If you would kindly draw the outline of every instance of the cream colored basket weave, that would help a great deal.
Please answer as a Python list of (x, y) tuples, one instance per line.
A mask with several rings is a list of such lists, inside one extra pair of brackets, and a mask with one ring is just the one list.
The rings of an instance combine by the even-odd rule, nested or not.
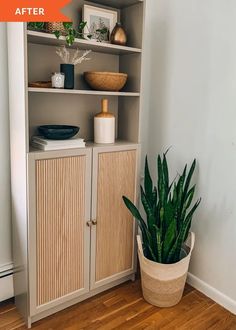
[(50, 33), (54, 33), (56, 31), (60, 31), (63, 35), (66, 32), (64, 26), (62, 22), (47, 22), (46, 25), (46, 31)]
[(141, 271), (142, 287), (144, 299), (151, 304), (155, 306), (162, 307), (170, 307), (178, 304), (182, 297), (187, 275), (190, 260), (195, 241), (195, 234), (191, 232), (187, 241), (184, 250), (188, 253), (186, 257), (174, 264), (162, 264), (151, 261), (146, 258), (143, 253), (142, 245), (140, 236), (137, 236), (138, 250)]

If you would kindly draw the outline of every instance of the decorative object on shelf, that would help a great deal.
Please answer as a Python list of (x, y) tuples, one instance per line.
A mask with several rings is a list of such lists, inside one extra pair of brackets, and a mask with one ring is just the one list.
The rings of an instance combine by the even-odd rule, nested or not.
[(64, 87), (66, 89), (74, 89), (74, 65), (72, 64), (60, 64), (60, 70), (64, 75), (65, 76)]
[(60, 32), (61, 35), (66, 35), (66, 29), (63, 22), (48, 22), (45, 24), (46, 30), (46, 32), (51, 33), (55, 33), (56, 31)]
[(41, 32), (45, 32), (49, 33), (54, 34), (58, 40), (61, 36), (65, 36), (68, 46), (72, 46), (76, 38), (81, 39), (85, 39), (85, 34), (84, 29), (87, 24), (87, 22), (81, 21), (78, 26), (77, 30), (73, 28), (73, 23), (71, 22), (31, 22), (27, 23), (28, 30), (32, 30)]
[(85, 144), (84, 139), (74, 137), (70, 139), (62, 140), (52, 140), (46, 139), (40, 136), (33, 136), (31, 140), (31, 145), (35, 148), (46, 151), (56, 150), (69, 149), (80, 148), (84, 148)]
[(54, 74), (53, 72), (51, 79), (52, 83), (52, 87), (55, 88), (63, 89), (64, 88), (65, 78), (65, 74), (61, 72), (57, 73), (56, 71)]
[(74, 87), (74, 66), (78, 64), (80, 64), (84, 61), (87, 61), (91, 59), (86, 56), (92, 51), (88, 50), (83, 53), (81, 57), (80, 54), (80, 50), (78, 49), (73, 52), (72, 49), (70, 52), (64, 45), (56, 50), (56, 54), (60, 57), (63, 62), (64, 63), (60, 65), (60, 71), (65, 74), (65, 79), (64, 88), (67, 89), (73, 89)]
[(73, 23), (71, 22), (64, 22), (62, 23), (63, 29), (57, 30), (59, 29), (54, 30), (53, 32), (55, 36), (59, 39), (61, 35), (65, 36), (67, 44), (70, 46), (72, 46), (76, 38), (81, 39), (85, 39), (84, 27), (85, 28), (87, 24), (87, 22), (81, 21), (78, 26), (78, 28), (77, 30), (73, 28)]
[(115, 116), (111, 113), (109, 113), (108, 108), (108, 100), (103, 98), (102, 103), (102, 111), (96, 115), (95, 114), (94, 121), (94, 142), (99, 144), (113, 144), (115, 141)]
[(46, 23), (44, 22), (28, 22), (27, 24), (27, 28), (30, 30), (38, 31), (42, 31), (45, 32), (46, 27)]
[(109, 42), (110, 36), (110, 34), (114, 28), (116, 23), (118, 19), (118, 14), (116, 10), (112, 10), (94, 6), (88, 5), (84, 5), (83, 8), (83, 21), (88, 23), (87, 24), (86, 28), (88, 29), (87, 39), (88, 38), (95, 41), (102, 42)]
[(147, 218), (147, 223), (142, 217), (139, 211), (129, 199), (123, 196), (125, 204), (139, 225), (142, 235), (142, 243), (140, 236), (137, 236), (139, 258), (141, 269), (142, 286), (144, 298), (150, 303), (156, 306), (163, 307), (170, 307), (175, 305), (181, 300), (187, 275), (191, 255), (194, 245), (195, 236), (190, 230), (193, 215), (200, 203), (201, 198), (191, 207), (195, 190), (195, 184), (190, 189), (191, 180), (196, 164), (196, 159), (188, 172), (186, 165), (181, 175), (171, 183), (169, 181), (169, 169), (165, 153), (162, 158), (158, 155), (158, 175), (157, 188), (153, 183), (150, 173), (147, 158), (145, 163), (144, 182), (144, 188), (141, 186), (141, 199)]
[(86, 72), (84, 73), (84, 77), (86, 81), (92, 89), (100, 91), (120, 91), (125, 85), (127, 81), (128, 75), (124, 73), (106, 72), (97, 72), (89, 71), (91, 72)]
[(125, 31), (120, 22), (117, 22), (116, 25), (111, 34), (110, 40), (112, 44), (114, 44), (124, 46), (127, 44), (127, 35)]
[(52, 82), (50, 81), (38, 81), (34, 82), (29, 82), (29, 87), (40, 88), (51, 88), (52, 86)]
[(79, 132), (80, 128), (76, 126), (60, 125), (42, 125), (44, 126), (39, 126), (38, 129), (39, 134), (43, 136), (45, 138), (51, 140), (62, 140), (69, 139), (76, 135)]

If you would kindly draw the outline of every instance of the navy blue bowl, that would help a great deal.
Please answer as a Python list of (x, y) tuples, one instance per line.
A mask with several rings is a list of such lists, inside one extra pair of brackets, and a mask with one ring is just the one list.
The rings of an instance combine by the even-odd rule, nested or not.
[(76, 135), (79, 132), (80, 128), (75, 126), (61, 125), (44, 125), (38, 127), (38, 131), (40, 135), (47, 139), (56, 140), (64, 140), (69, 139)]

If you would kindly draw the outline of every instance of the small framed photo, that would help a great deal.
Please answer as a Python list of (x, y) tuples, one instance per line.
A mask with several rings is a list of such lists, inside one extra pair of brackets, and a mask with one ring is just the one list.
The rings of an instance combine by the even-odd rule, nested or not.
[(84, 5), (83, 8), (83, 21), (87, 22), (87, 37), (88, 39), (100, 42), (106, 42), (108, 43), (110, 39), (110, 35), (116, 24), (118, 20), (118, 13), (116, 10), (112, 10), (98, 7), (89, 5)]

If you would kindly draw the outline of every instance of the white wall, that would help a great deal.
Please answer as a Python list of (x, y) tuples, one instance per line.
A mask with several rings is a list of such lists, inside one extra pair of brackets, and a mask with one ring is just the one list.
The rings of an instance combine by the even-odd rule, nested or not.
[(154, 171), (155, 164), (154, 160), (157, 153), (165, 151), (168, 147), (173, 146), (168, 157), (172, 165), (172, 171), (173, 175), (184, 166), (185, 162), (191, 162), (195, 156), (199, 163), (199, 172), (197, 176), (198, 190), (198, 195), (202, 197), (201, 207), (195, 217), (193, 229), (196, 233), (196, 245), (192, 260), (190, 271), (194, 275), (191, 279), (192, 283), (232, 310), (236, 313), (236, 127), (236, 0), (156, 0), (151, 2), (156, 16), (152, 21), (153, 26), (151, 63), (152, 69), (150, 96), (151, 100), (149, 129), (148, 150)]
[(9, 144), (9, 128), (8, 105), (8, 95), (7, 64), (7, 51), (6, 28), (6, 23), (0, 23), (0, 69), (0, 115), (0, 156), (1, 154), (0, 163), (0, 272), (8, 268), (11, 263), (11, 229), (10, 206), (10, 177)]
[[(236, 116), (236, 0), (147, 0), (147, 22), (145, 47), (144, 106), (145, 110), (142, 115), (143, 155), (148, 151), (154, 168), (156, 154), (172, 146), (169, 156), (173, 174), (196, 156), (199, 162), (198, 185), (198, 193), (203, 200), (194, 222), (194, 230), (197, 236), (197, 242), (191, 266), (191, 272), (197, 279), (194, 284), (207, 292), (211, 295), (215, 288), (215, 298), (227, 305), (227, 300), (233, 304), (236, 299), (236, 192), (236, 132), (235, 128)], [(10, 232), (9, 179), (9, 159), (6, 64), (6, 53), (5, 24), (0, 22), (0, 65), (1, 69), (0, 92), (0, 132), (1, 142), (0, 181), (1, 192), (0, 205), (0, 265), (11, 261)], [(218, 299), (221, 294), (222, 300)]]

